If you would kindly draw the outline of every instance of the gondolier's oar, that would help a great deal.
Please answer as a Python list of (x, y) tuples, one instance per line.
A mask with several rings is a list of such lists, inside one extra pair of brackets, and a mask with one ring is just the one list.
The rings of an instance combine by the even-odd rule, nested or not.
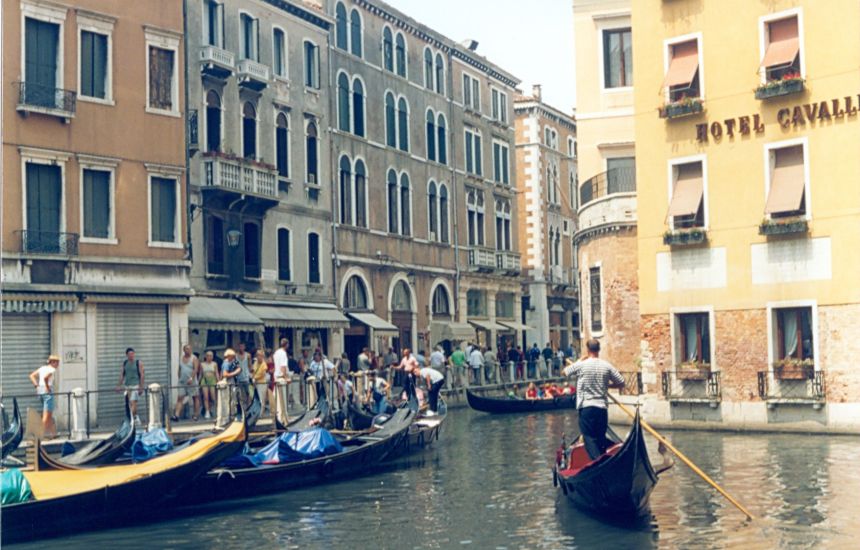
[[(750, 519), (755, 519), (753, 515), (742, 505), (723, 489), (688, 458), (671, 444), (667, 440), (640, 417), (640, 425), (660, 442), (673, 452), (676, 456), (705, 481), (715, 489)], [(607, 395), (628, 415), (634, 419), (636, 414), (623, 404), (613, 395), (607, 392)]]

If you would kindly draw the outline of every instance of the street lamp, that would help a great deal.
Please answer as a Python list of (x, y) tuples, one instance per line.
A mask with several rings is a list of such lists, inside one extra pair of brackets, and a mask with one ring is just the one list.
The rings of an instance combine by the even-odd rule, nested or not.
[(227, 242), (229, 247), (234, 248), (238, 246), (242, 234), (239, 230), (233, 229), (227, 232)]

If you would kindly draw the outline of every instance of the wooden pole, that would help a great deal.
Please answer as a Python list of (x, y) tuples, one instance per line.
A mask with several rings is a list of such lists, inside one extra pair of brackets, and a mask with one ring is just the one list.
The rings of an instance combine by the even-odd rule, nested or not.
[[(705, 481), (715, 489), (731, 503), (743, 513), (751, 520), (756, 519), (748, 510), (730, 495), (713, 480), (699, 468), (688, 458), (671, 444), (667, 440), (640, 417), (640, 425), (660, 442), (673, 452), (678, 458)], [(624, 405), (613, 395), (607, 392), (607, 395), (628, 415), (635, 419), (635, 415), (630, 409)]]

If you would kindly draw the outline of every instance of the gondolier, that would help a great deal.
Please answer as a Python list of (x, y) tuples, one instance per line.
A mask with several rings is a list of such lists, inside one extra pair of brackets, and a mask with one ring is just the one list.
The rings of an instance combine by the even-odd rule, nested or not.
[(604, 453), (611, 442), (607, 439), (608, 417), (606, 393), (609, 388), (622, 388), (625, 384), (623, 376), (608, 362), (599, 358), (600, 342), (593, 338), (587, 341), (587, 355), (563, 370), (565, 376), (577, 376), (576, 390), (579, 427), (588, 453), (591, 459), (596, 459)]

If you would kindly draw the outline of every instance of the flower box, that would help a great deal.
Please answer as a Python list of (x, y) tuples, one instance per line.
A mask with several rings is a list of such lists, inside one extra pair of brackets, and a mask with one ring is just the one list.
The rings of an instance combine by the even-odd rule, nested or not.
[(755, 98), (761, 100), (798, 93), (803, 91), (805, 87), (805, 81), (801, 78), (792, 77), (768, 82), (755, 89)]
[(679, 380), (692, 381), (705, 381), (709, 379), (710, 375), (710, 365), (703, 363), (684, 363), (679, 365), (676, 371), (676, 376)]
[(660, 108), (659, 113), (660, 118), (671, 119), (694, 115), (704, 112), (703, 100), (699, 99), (692, 99), (686, 98), (675, 102), (669, 103)]
[(814, 362), (811, 360), (785, 360), (774, 363), (773, 368), (775, 378), (782, 380), (808, 380), (814, 378)]
[(788, 218), (784, 219), (771, 219), (763, 220), (759, 226), (759, 234), (768, 236), (804, 233), (808, 233), (808, 220), (800, 218)]
[(707, 242), (707, 234), (705, 230), (700, 228), (694, 228), (690, 229), (672, 230), (664, 232), (663, 239), (663, 244), (670, 246), (680, 246), (701, 244)]

